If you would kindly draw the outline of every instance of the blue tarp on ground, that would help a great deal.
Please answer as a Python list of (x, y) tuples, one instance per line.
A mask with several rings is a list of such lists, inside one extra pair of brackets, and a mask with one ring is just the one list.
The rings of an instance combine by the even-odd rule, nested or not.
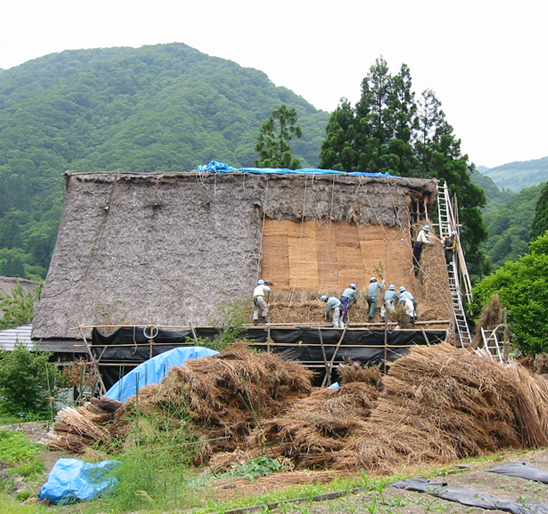
[(114, 477), (103, 475), (110, 472), (121, 463), (117, 461), (102, 461), (96, 464), (87, 463), (77, 459), (59, 458), (55, 464), (49, 474), (47, 482), (42, 487), (39, 494), (40, 499), (47, 499), (54, 503), (70, 503), (77, 500), (88, 501), (111, 491), (117, 481)]
[(189, 359), (194, 359), (218, 354), (219, 352), (208, 348), (196, 346), (190, 347), (182, 347), (173, 349), (160, 354), (144, 362), (135, 368), (123, 377), (117, 382), (106, 392), (106, 396), (114, 400), (124, 402), (129, 398), (136, 394), (136, 386), (139, 389), (147, 385), (160, 383), (167, 374), (171, 367), (183, 365)]
[(304, 168), (296, 170), (292, 170), (287, 168), (257, 168), (251, 167), (235, 168), (225, 163), (220, 163), (216, 161), (211, 161), (206, 165), (200, 165), (195, 168), (195, 171), (218, 173), (229, 173), (237, 171), (248, 173), (263, 174), (317, 174), (322, 175), (333, 174), (359, 176), (380, 177), (388, 177), (393, 176), (388, 173), (347, 172), (335, 170), (330, 170), (315, 168)]

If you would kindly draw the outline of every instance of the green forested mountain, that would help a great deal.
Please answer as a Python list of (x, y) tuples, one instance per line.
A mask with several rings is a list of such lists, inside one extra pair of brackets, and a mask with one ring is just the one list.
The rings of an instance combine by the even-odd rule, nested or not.
[(236, 166), (252, 166), (257, 155), (254, 149), (260, 127), (282, 103), (296, 109), (303, 137), (292, 143), (291, 152), (299, 158), (303, 167), (317, 166), (329, 114), (318, 110), (286, 88), (274, 86), (265, 74), (257, 70), (242, 67), (231, 61), (208, 56), (183, 44), (171, 44), (132, 48), (119, 48), (67, 51), (33, 60), (0, 73), (0, 275), (44, 278), (54, 244), (62, 208), (62, 173), (67, 169), (78, 171), (185, 171), (215, 159)]
[(471, 182), (482, 188), (487, 198), (487, 203), (482, 212), (488, 212), (497, 209), (503, 204), (509, 201), (515, 193), (511, 191), (501, 191), (489, 176), (483, 175), (477, 170), (473, 170), (471, 173)]
[(518, 162), (509, 163), (498, 167), (489, 169), (483, 173), (490, 178), (500, 188), (518, 192), (525, 188), (532, 187), (548, 180), (548, 156), (540, 159)]
[(488, 239), (483, 243), (482, 247), (495, 269), (501, 266), (508, 260), (516, 260), (519, 256), (524, 255), (528, 252), (531, 228), (534, 220), (537, 203), (544, 185), (543, 184), (525, 189), (519, 193), (514, 194), (509, 201), (490, 211), (484, 213), (484, 220), (489, 232)]

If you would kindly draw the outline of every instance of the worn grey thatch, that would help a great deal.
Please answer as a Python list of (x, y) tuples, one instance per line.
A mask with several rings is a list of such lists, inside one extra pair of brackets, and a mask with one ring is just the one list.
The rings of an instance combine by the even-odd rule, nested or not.
[(383, 177), (360, 177), (345, 175), (264, 175), (237, 173), (221, 174), (191, 172), (162, 174), (110, 173), (66, 173), (66, 204), (53, 257), (33, 326), (33, 337), (42, 338), (79, 336), (69, 328), (84, 324), (153, 324), (165, 326), (182, 326), (213, 323), (219, 305), (235, 299), (247, 299), (261, 273), (262, 226), (265, 219), (294, 220), (328, 219), (359, 224), (383, 225), (410, 230), (409, 207), (412, 201), (430, 205), (436, 197), (436, 180)]

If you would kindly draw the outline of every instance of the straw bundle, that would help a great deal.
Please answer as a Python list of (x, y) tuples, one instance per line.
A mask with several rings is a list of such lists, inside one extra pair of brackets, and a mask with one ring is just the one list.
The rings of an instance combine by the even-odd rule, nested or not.
[[(522, 376), (526, 371), (518, 367), (512, 371), (490, 358), (483, 358), (445, 343), (432, 347), (414, 347), (408, 355), (392, 364), (389, 375), (384, 378), (385, 392), (366, 424), (352, 442), (338, 454), (335, 468), (360, 467), (386, 472), (402, 464), (432, 461), (446, 462), (469, 456), (482, 454), (505, 448), (515, 448), (545, 445), (548, 434), (544, 427), (548, 417), (534, 409), (535, 397), (533, 393), (534, 383)], [(534, 392), (538, 396), (545, 392), (538, 386)], [(524, 381), (530, 387), (524, 388)]]
[[(160, 384), (143, 388), (138, 397), (140, 412), (157, 413), (174, 406), (186, 407), (193, 423), (200, 428), (202, 440), (227, 437), (227, 439), (202, 444), (202, 458), (218, 451), (234, 450), (263, 419), (273, 417), (289, 409), (296, 400), (310, 394), (312, 373), (296, 361), (285, 361), (269, 352), (251, 353), (245, 343), (235, 343), (218, 355), (189, 361), (184, 366), (174, 367)], [(131, 413), (135, 411), (137, 398), (133, 397), (115, 414), (119, 431), (127, 432), (132, 421)]]
[(348, 384), (354, 382), (363, 382), (378, 390), (382, 390), (383, 385), (382, 382), (382, 376), (378, 366), (364, 366), (355, 361), (347, 360), (339, 365), (337, 369), (342, 384)]
[(112, 414), (108, 414), (108, 418), (103, 414), (99, 414), (91, 412), (84, 407), (73, 408), (65, 407), (57, 413), (54, 425), (54, 433), (48, 434), (48, 440), (46, 444), (51, 450), (62, 450), (64, 449), (78, 453), (82, 451), (90, 445), (96, 442), (106, 443), (112, 440), (111, 432), (105, 427), (100, 424), (113, 419)]
[(485, 330), (493, 330), (502, 322), (503, 316), (503, 307), (501, 303), (500, 297), (496, 294), (491, 297), (490, 303), (484, 306), (480, 317), (476, 326), (471, 347), (473, 349), (483, 346), (481, 331), (481, 327)]
[(544, 374), (548, 374), (548, 354), (546, 353), (536, 354), (534, 364), (535, 368), (535, 372), (539, 374), (539, 375)]
[(336, 389), (317, 389), (309, 397), (300, 400), (285, 414), (263, 422), (261, 427), (255, 430), (253, 434), (248, 440), (248, 448), (253, 449), (265, 449), (275, 455), (290, 458), (296, 468), (327, 468), (333, 463), (337, 451), (343, 448), (347, 439), (364, 424), (364, 420), (368, 417), (378, 396), (378, 391), (363, 383), (352, 383)]

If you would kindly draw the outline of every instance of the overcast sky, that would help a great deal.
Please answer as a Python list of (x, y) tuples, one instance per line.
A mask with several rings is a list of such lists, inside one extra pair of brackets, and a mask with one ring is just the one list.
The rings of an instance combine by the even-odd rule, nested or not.
[(442, 0), (349, 0), (323, 1), (280, 0), (268, 3), (255, 0), (160, 0), (145, 2), (122, 0), (21, 0), (4, 3), (1, 10), (0, 49), (0, 68), (6, 69), (44, 55), (69, 49), (127, 46), (136, 47), (161, 43), (181, 42), (209, 55), (225, 58), (265, 72), (275, 85), (289, 88), (320, 109), (332, 112), (342, 96), (355, 103), (360, 96), (360, 84), (377, 57), (383, 55), (394, 75), (403, 63), (409, 65), (416, 94), (428, 88), (434, 90), (456, 135), (462, 142), (462, 149), (476, 165), (495, 167), (509, 162), (530, 160), (548, 156), (547, 41), (546, 25), (548, 4), (541, 0), (500, 1), (472, 0), (449, 2)]

